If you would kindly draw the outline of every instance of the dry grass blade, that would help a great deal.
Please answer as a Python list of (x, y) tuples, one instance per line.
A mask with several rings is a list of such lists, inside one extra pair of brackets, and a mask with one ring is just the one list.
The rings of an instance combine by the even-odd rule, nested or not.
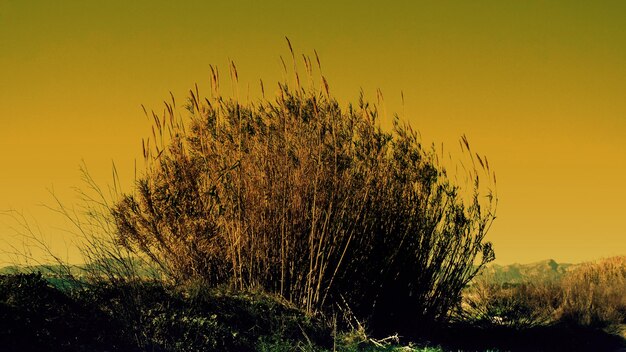
[(318, 68), (321, 72), (321, 65), (320, 60), (318, 54), (316, 50), (314, 50), (314, 52), (316, 60), (318, 67)]
[(231, 61), (230, 64), (231, 68), (231, 72), (232, 76), (234, 82), (238, 82), (238, 74), (234, 61)]
[(260, 79), (260, 87), (262, 95), (262, 98), (265, 98), (265, 94), (264, 85), (262, 79)]
[(289, 48), (289, 50), (293, 58), (295, 58), (295, 54), (294, 53), (293, 48), (290, 41), (288, 37), (285, 37), (286, 40)]

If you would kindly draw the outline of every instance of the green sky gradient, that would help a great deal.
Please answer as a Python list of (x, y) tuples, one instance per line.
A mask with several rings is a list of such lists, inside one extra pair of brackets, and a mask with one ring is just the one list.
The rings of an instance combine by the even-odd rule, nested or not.
[[(60, 249), (73, 239), (60, 229), (66, 224), (38, 204), (51, 204), (49, 188), (71, 203), (71, 186), (80, 186), (79, 164), (83, 158), (99, 182), (110, 181), (111, 160), (115, 160), (125, 188), (132, 185), (135, 159), (141, 161), (141, 138), (149, 135), (149, 124), (141, 109), (141, 104), (159, 111), (171, 92), (181, 102), (195, 82), (208, 94), (210, 63), (221, 68), (224, 90), (232, 88), (226, 78), (228, 59), (236, 61), (240, 79), (240, 94), (259, 97), (258, 79), (263, 79), (269, 94), (284, 76), (279, 56), (289, 56), (284, 38), (288, 36), (299, 54), (320, 53), (323, 72), (342, 105), (356, 101), (361, 88), (374, 101), (377, 87), (383, 92), (389, 118), (395, 111), (422, 132), (425, 142), (442, 142), (458, 154), (457, 139), (466, 133), (474, 149), (486, 155), (497, 173), (500, 204), (498, 217), (490, 233), (499, 263), (527, 262), (548, 258), (572, 262), (626, 254), (626, 59), (626, 1), (402, 1), (228, 1), (4, 1), (0, 1), (0, 210), (14, 208), (36, 218), (49, 240)], [(10, 218), (0, 218), (0, 252), (18, 243), (9, 230)]]

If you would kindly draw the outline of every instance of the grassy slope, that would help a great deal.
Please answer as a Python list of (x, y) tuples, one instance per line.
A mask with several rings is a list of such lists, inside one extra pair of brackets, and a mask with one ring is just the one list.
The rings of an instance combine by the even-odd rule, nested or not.
[(283, 343), (295, 344), (306, 341), (315, 346), (327, 347), (332, 345), (330, 331), (319, 321), (271, 297), (259, 294), (231, 293), (190, 288), (184, 292), (169, 289), (157, 284), (137, 283), (130, 285), (100, 286), (80, 291), (64, 292), (49, 285), (39, 274), (0, 276), (0, 350), (7, 351), (39, 350), (92, 351), (116, 350), (121, 351), (196, 351), (200, 350), (239, 351), (253, 351), (265, 346)]
[(178, 290), (154, 283), (136, 283), (125, 285), (103, 285), (70, 292), (57, 289), (39, 274), (0, 275), (0, 351), (241, 351), (397, 351), (440, 351), (434, 348), (422, 349), (396, 346), (368, 339), (365, 335), (355, 332), (333, 337), (335, 329), (329, 324), (315, 317), (310, 316), (275, 297), (257, 293), (216, 290), (206, 290), (200, 285)]
[(421, 342), (418, 346), (443, 346), (430, 348), (409, 346), (400, 347), (397, 343), (381, 342), (368, 338), (363, 330), (341, 329), (335, 335), (332, 324), (307, 315), (274, 297), (255, 293), (236, 293), (217, 290), (205, 290), (201, 285), (176, 290), (149, 283), (96, 287), (78, 292), (64, 292), (53, 287), (43, 277), (36, 275), (9, 275), (0, 277), (0, 351), (38, 350), (89, 351), (138, 351), (142, 350), (161, 351), (333, 351), (511, 351), (531, 351), (535, 350), (558, 351), (612, 351), (624, 347), (624, 339), (599, 329), (560, 325), (519, 330), (500, 326), (477, 327), (465, 324), (433, 329), (412, 338), (401, 338), (404, 345), (410, 340)]

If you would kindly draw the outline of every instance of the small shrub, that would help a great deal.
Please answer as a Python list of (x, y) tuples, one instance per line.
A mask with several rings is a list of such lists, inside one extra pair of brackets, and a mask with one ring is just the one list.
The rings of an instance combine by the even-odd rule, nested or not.
[(610, 258), (596, 263), (589, 263), (568, 274), (563, 280), (564, 299), (560, 309), (561, 320), (585, 326), (606, 326), (626, 323), (626, 256)]
[(561, 323), (583, 327), (608, 327), (626, 323), (626, 257), (616, 257), (593, 263), (586, 263), (558, 279), (542, 281), (529, 281), (518, 284), (500, 283), (481, 276), (464, 292), (462, 309), (458, 318), (480, 325), (501, 325), (522, 328)]
[(562, 291), (560, 285), (555, 281), (526, 282), (515, 284), (505, 284), (481, 280), (477, 280), (470, 289), (465, 292), (463, 301), (461, 319), (472, 324), (485, 327), (496, 326), (503, 326), (518, 329), (524, 329), (553, 323), (557, 317), (556, 311), (562, 300)]

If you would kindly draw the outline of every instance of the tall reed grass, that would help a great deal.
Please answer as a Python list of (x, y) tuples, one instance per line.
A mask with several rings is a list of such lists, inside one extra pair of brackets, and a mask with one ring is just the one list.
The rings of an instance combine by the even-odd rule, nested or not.
[(605, 259), (595, 262), (584, 263), (560, 277), (543, 280), (535, 279), (516, 284), (503, 283), (480, 276), (465, 290), (463, 302), (463, 311), (460, 318), (465, 321), (469, 321), (479, 325), (499, 325), (517, 328), (526, 328), (544, 325), (561, 324), (597, 328), (615, 327), (626, 323), (626, 256)]
[[(444, 319), (460, 297), (461, 290), (484, 264), (494, 259), (493, 249), (484, 238), (495, 216), (497, 199), (492, 192), (481, 193), (496, 182), (486, 159), (473, 153), (465, 136), (460, 144), (475, 166), (467, 168), (468, 188), (451, 181), (433, 148), (424, 148), (415, 130), (395, 117), (391, 131), (380, 128), (378, 106), (362, 99), (344, 108), (331, 95), (327, 81), (320, 73), (321, 89), (302, 85), (297, 71), (292, 82), (280, 82), (276, 96), (247, 103), (220, 93), (219, 71), (211, 66), (212, 88), (210, 96), (202, 99), (196, 85), (187, 102), (188, 117), (180, 118), (174, 98), (165, 103), (164, 115), (149, 114), (154, 121), (151, 137), (143, 142), (146, 167), (133, 192), (126, 194), (110, 208), (119, 244), (160, 264), (176, 281), (201, 280), (210, 286), (227, 286), (238, 289), (258, 289), (279, 295), (309, 312), (327, 311), (345, 304), (359, 317), (368, 319), (375, 328)], [(316, 69), (309, 58), (304, 56), (304, 65), (312, 83)], [(234, 63), (229, 70), (235, 86), (239, 77)]]
[(609, 258), (595, 263), (586, 263), (576, 270), (572, 272), (563, 279), (563, 288), (564, 298), (559, 311), (561, 320), (588, 326), (605, 326), (615, 324), (626, 324), (626, 256)]

